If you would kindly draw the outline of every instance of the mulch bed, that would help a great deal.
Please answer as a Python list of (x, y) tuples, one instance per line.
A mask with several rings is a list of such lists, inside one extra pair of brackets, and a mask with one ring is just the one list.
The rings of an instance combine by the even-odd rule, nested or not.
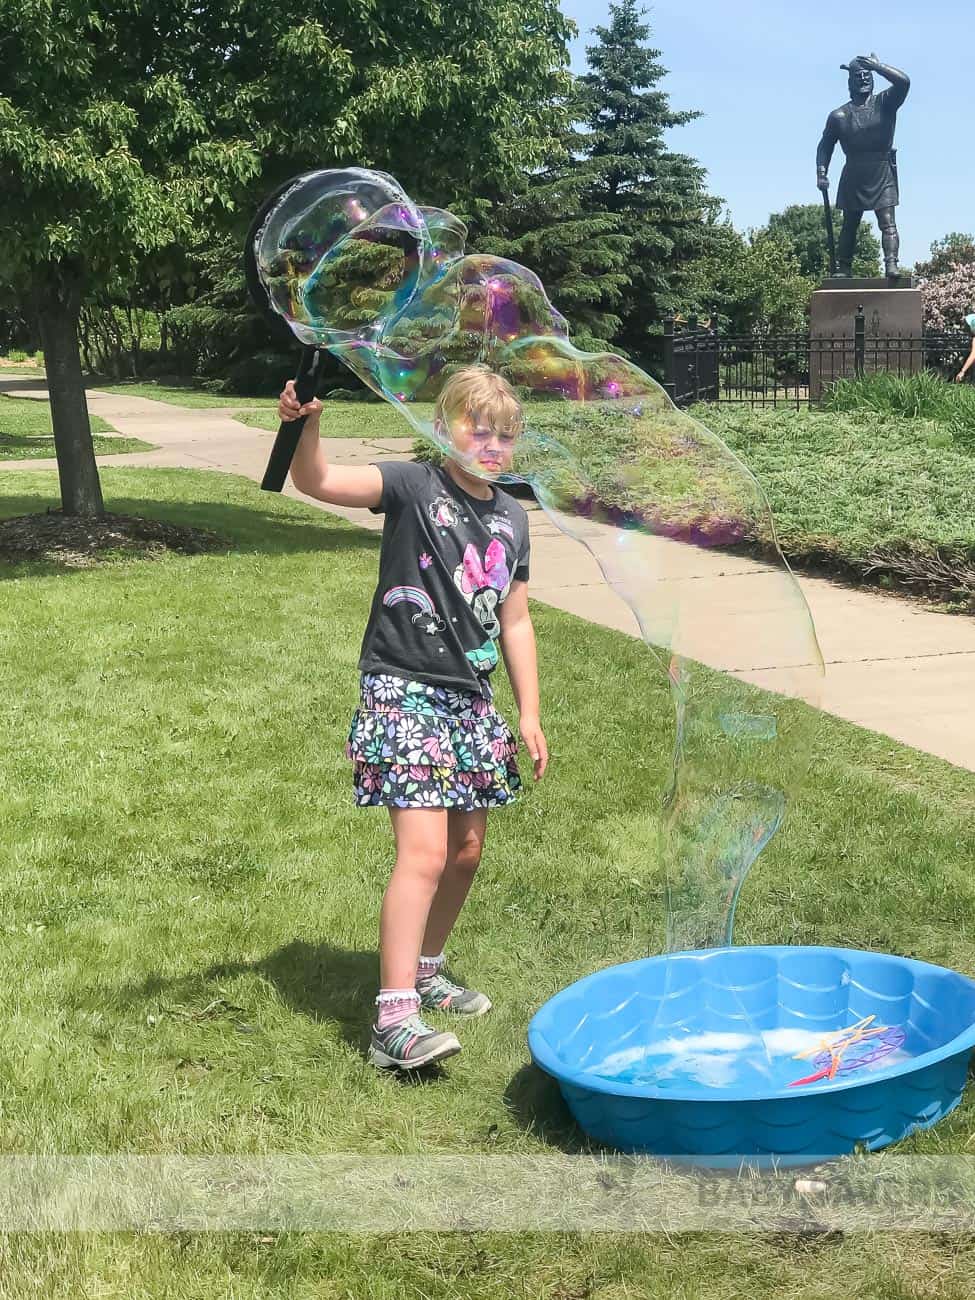
[(168, 553), (193, 555), (226, 550), (227, 540), (209, 531), (146, 518), (109, 513), (98, 516), (67, 516), (53, 510), (45, 514), (29, 514), (0, 521), (0, 562), (46, 561), (72, 568), (90, 568), (102, 560), (124, 556), (158, 557)]

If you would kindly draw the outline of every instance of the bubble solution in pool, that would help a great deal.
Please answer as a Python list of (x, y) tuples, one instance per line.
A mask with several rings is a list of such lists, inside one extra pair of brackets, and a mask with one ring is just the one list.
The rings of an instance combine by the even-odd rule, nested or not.
[[(699, 1085), (712, 1089), (735, 1087), (775, 1088), (798, 1087), (821, 1078), (841, 1078), (856, 1069), (871, 1074), (913, 1057), (904, 1047), (905, 1033), (900, 1027), (878, 1026), (876, 1035), (849, 1042), (850, 1033), (842, 1031), (826, 1034), (809, 1030), (782, 1028), (756, 1035), (714, 1032), (674, 1034), (642, 1048), (623, 1049), (585, 1068), (585, 1073), (631, 1084), (646, 1084), (662, 1090), (690, 1088)], [(813, 1058), (804, 1066), (803, 1058)]]

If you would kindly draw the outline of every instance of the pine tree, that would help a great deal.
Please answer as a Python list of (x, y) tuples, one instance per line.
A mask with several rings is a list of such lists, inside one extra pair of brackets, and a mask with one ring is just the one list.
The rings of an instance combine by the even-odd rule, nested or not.
[(704, 191), (704, 171), (695, 160), (666, 148), (663, 132), (697, 118), (697, 112), (673, 110), (658, 84), (667, 72), (657, 61), (660, 53), (644, 44), (650, 30), (634, 0), (610, 4), (610, 26), (594, 28), (599, 43), (586, 50), (590, 72), (576, 80), (573, 95), (562, 102), (563, 118), (573, 123), (563, 134), (561, 151), (541, 168), (526, 175), (514, 191), (474, 207), (483, 215), (474, 223), (476, 248), (519, 260), (539, 274), (556, 307), (568, 318), (575, 342), (588, 349), (612, 347), (650, 365), (654, 354), (650, 339), (665, 313), (684, 301), (683, 282), (689, 265), (706, 253), (720, 204)]
[(585, 350), (609, 350), (622, 325), (618, 312), (629, 284), (630, 241), (621, 216), (592, 208), (589, 201), (596, 177), (592, 162), (585, 155), (580, 132), (570, 122), (582, 110), (578, 93), (562, 101), (562, 115), (567, 124), (559, 149), (537, 170), (525, 173), (503, 194), (473, 204), (480, 217), (473, 220), (473, 248), (522, 263), (539, 276), (553, 305), (568, 321), (573, 342)]
[(580, 79), (583, 99), (581, 143), (592, 172), (592, 183), (583, 197), (586, 212), (617, 216), (627, 240), (627, 280), (617, 311), (622, 320), (616, 339), (638, 362), (649, 360), (650, 338), (665, 313), (680, 304), (684, 269), (707, 251), (708, 233), (720, 203), (705, 192), (705, 170), (691, 157), (668, 149), (663, 133), (698, 118), (699, 112), (673, 110), (667, 94), (658, 87), (667, 71), (658, 61), (661, 52), (645, 44), (651, 31), (636, 0), (622, 0), (610, 4), (610, 24), (594, 28), (599, 43), (586, 49), (590, 72)]

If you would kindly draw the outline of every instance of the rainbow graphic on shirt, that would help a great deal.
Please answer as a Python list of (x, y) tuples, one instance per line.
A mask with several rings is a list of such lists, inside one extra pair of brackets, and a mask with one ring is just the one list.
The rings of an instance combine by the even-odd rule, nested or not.
[(433, 602), (425, 591), (413, 586), (398, 586), (388, 590), (383, 597), (383, 606), (390, 608), (406, 603), (417, 607), (411, 618), (412, 624), (430, 636), (436, 636), (445, 630), (445, 622), (436, 612)]
[(434, 604), (426, 592), (419, 588), (411, 586), (398, 586), (388, 590), (383, 597), (383, 605), (390, 608), (402, 603), (409, 603), (417, 606), (421, 612), (428, 614), (434, 614)]

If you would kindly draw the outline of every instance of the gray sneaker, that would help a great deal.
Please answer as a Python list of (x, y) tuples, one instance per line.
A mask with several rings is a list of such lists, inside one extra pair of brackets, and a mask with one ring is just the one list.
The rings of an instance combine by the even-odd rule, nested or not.
[(442, 969), (436, 973), (417, 980), (416, 988), (420, 996), (422, 1009), (444, 1011), (471, 1017), (482, 1016), (492, 1009), (492, 1003), (485, 994), (459, 985), (450, 979)]
[(406, 1019), (381, 1030), (374, 1025), (367, 1059), (379, 1068), (406, 1070), (418, 1069), (453, 1056), (461, 1050), (461, 1044), (454, 1034), (434, 1031), (424, 1023), (419, 1014), (415, 1013)]

